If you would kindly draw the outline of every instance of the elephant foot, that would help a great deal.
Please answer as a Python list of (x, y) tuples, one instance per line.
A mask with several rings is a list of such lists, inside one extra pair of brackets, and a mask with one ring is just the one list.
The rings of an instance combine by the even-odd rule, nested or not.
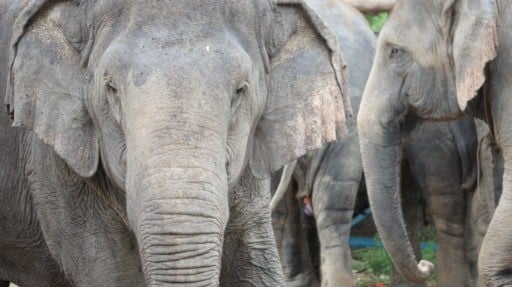
[(7, 281), (0, 280), (0, 287), (9, 287), (10, 283)]
[(427, 284), (425, 283), (414, 283), (403, 281), (395, 281), (390, 284), (389, 287), (427, 287)]

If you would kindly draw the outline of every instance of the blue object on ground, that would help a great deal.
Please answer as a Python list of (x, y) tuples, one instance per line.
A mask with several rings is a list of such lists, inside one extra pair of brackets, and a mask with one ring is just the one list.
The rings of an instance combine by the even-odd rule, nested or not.
[[(349, 240), (349, 243), (352, 248), (383, 248), (382, 242), (373, 238), (365, 237), (355, 237), (351, 236)], [(437, 244), (433, 242), (421, 242), (421, 249), (423, 250), (428, 249), (432, 249), (437, 250)]]
[(368, 208), (363, 211), (363, 212), (359, 214), (352, 220), (351, 227), (352, 227), (359, 224), (360, 223), (369, 215), (372, 213), (371, 209), (369, 206)]
[[(383, 248), (382, 242), (373, 238), (365, 237), (356, 237), (350, 236), (349, 243), (352, 248)], [(355, 226), (362, 222), (366, 217), (372, 213), (371, 208), (369, 207), (359, 214), (352, 220), (351, 227)], [(432, 249), (437, 250), (437, 244), (433, 242), (421, 242), (420, 245), (422, 250), (428, 249)]]

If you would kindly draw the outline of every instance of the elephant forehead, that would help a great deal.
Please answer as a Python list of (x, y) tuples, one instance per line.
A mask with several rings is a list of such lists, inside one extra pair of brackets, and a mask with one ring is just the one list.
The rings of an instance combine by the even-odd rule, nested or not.
[(183, 37), (188, 33), (201, 33), (206, 36), (213, 31), (215, 31), (221, 26), (233, 26), (232, 24), (254, 28), (256, 23), (257, 11), (252, 1), (246, 0), (239, 1), (187, 0), (177, 0), (173, 1), (132, 1), (132, 6), (130, 10), (130, 16), (132, 24), (151, 31), (151, 27), (165, 27), (167, 32), (171, 31), (180, 34), (179, 32), (187, 32), (182, 34)]

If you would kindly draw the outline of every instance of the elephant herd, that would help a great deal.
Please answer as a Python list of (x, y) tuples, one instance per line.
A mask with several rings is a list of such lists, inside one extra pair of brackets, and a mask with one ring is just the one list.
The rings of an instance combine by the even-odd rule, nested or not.
[[(0, 114), (0, 287), (17, 286), (353, 286), (349, 235), (355, 200), (363, 174), (377, 229), (396, 270), (394, 286), (421, 286), (436, 271), (439, 287), (486, 286), (497, 287), (512, 286), (512, 148), (512, 92), (512, 15), (512, 2), (501, 0), (398, 0), (378, 39), (360, 12), (337, 0), (177, 0), (155, 1), (125, 0), (0, 0), (0, 96), (7, 107)], [(432, 214), (438, 243), (438, 265), (421, 259), (416, 223), (418, 197), (423, 195)], [(304, 220), (315, 220), (318, 246), (304, 233)], [(312, 247), (320, 251), (320, 272), (315, 271)]]

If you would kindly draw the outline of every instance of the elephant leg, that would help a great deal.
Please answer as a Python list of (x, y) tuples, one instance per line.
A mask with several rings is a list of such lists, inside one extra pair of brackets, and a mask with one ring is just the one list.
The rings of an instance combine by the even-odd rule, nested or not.
[[(455, 140), (448, 125), (424, 122), (417, 130), (417, 134), (411, 135), (411, 143), (406, 149), (406, 154), (413, 177), (423, 192), (433, 217), (438, 242), (437, 259), (437, 279), (439, 287), (464, 287), (468, 280), (468, 264), (466, 259), (464, 231), (465, 227), (466, 203), (465, 195), (462, 189), (463, 178), (462, 163)], [(433, 138), (426, 142), (425, 138)]]
[(291, 188), (287, 193), (284, 202), (288, 212), (286, 220), (282, 230), (282, 239), (279, 252), (281, 258), (281, 262), (286, 282), (286, 286), (293, 287), (320, 286), (316, 275), (310, 250), (311, 247), (307, 231), (311, 231), (311, 225), (307, 226), (306, 218), (301, 209), (299, 203), (295, 198), (295, 193), (291, 192), (295, 187), (293, 184)]
[(512, 160), (505, 155), (503, 182), (503, 192), (490, 224), (483, 242), (479, 257), (479, 270), (482, 275), (487, 286), (492, 287), (497, 287), (512, 286), (512, 258), (511, 254), (512, 246), (512, 227), (511, 222), (512, 200)]
[(353, 286), (351, 253), (349, 243), (351, 224), (355, 201), (362, 174), (362, 167), (356, 133), (352, 134), (347, 140), (329, 145), (326, 149), (324, 158), (315, 177), (312, 200), (320, 244), (321, 262), (321, 286)]
[(444, 194), (430, 195), (431, 209), (433, 215), (438, 244), (437, 260), (438, 264), (438, 268), (438, 287), (448, 287), (465, 286), (465, 282), (468, 277), (468, 270), (466, 264), (465, 240), (464, 236), (465, 224), (465, 198), (460, 188), (455, 187), (454, 193), (448, 194)]
[(11, 282), (5, 281), (0, 280), (0, 287), (9, 287), (10, 283)]
[[(402, 206), (402, 210), (407, 229), (407, 233), (412, 245), (415, 254), (417, 258), (421, 258), (421, 253), (419, 235), (419, 223), (418, 214), (420, 206), (419, 201), (419, 197), (421, 193), (419, 187), (416, 183), (409, 169), (407, 162), (404, 162), (402, 169), (401, 192)], [(390, 285), (390, 287), (425, 287), (426, 283), (411, 283), (404, 279), (400, 273), (393, 267), (393, 281)]]
[(251, 172), (247, 169), (241, 177), (238, 185), (231, 193), (229, 197), (230, 214), (224, 237), (222, 265), (220, 280), (220, 286), (283, 286), (284, 282), (271, 221), (269, 203), (270, 203), (269, 180), (259, 180), (253, 177)]
[(301, 219), (302, 225), (305, 233), (305, 237), (307, 245), (307, 249), (309, 253), (309, 257), (311, 260), (312, 267), (316, 278), (318, 281), (321, 277), (321, 263), (320, 244), (318, 232), (316, 224), (314, 217), (307, 215), (304, 209), (304, 206), (302, 206)]

